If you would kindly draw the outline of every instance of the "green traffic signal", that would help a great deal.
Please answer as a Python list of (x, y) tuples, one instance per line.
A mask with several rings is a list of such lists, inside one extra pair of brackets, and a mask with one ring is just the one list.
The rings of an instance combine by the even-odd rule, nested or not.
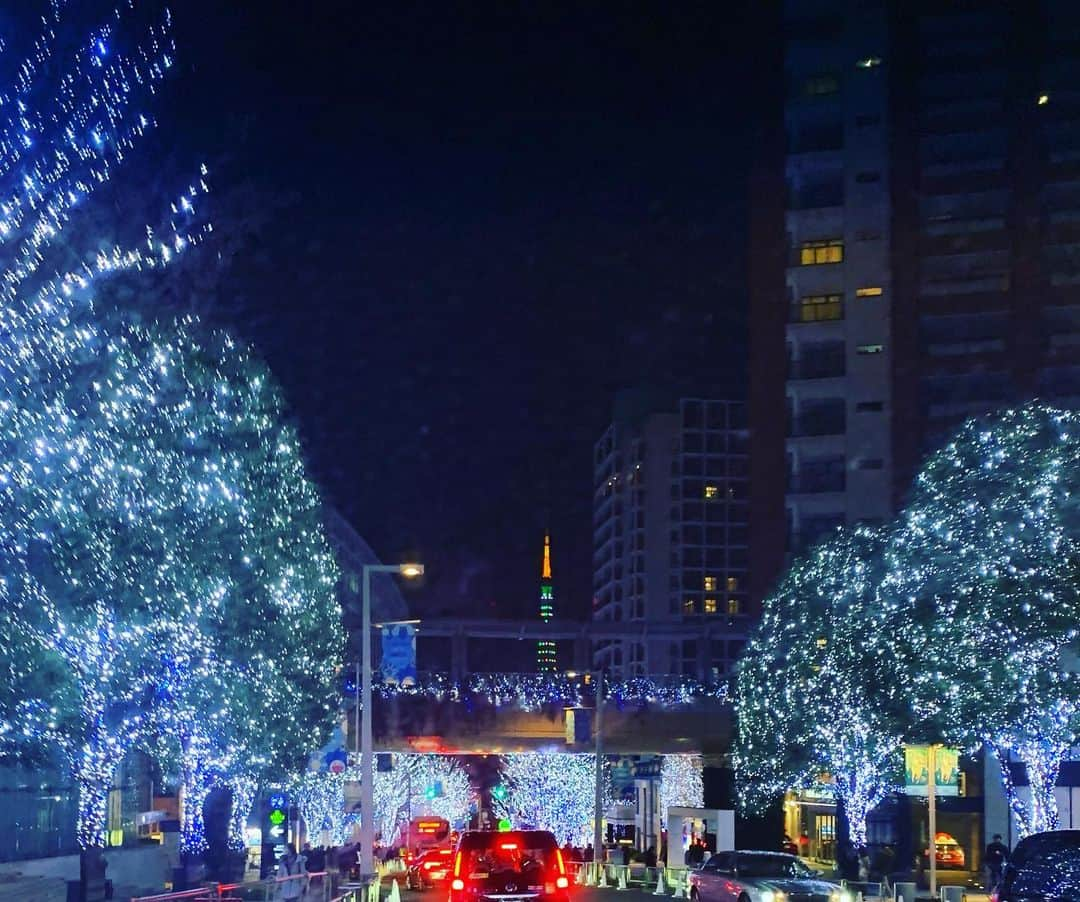
[(492, 793), (494, 798), (500, 801), (505, 800), (507, 795), (507, 790), (506, 786), (502, 784), (498, 784), (493, 788)]

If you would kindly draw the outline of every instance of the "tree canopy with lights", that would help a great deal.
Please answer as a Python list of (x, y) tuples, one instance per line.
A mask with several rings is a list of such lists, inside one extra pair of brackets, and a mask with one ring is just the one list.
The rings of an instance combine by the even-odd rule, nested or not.
[[(495, 813), (520, 828), (525, 827), (551, 831), (560, 843), (567, 841), (581, 845), (590, 842), (595, 796), (595, 755), (554, 752), (532, 752), (503, 755), (504, 784), (507, 790), (505, 797), (494, 801)], [(610, 775), (604, 774), (604, 806), (611, 802)]]
[[(1060, 763), (1076, 737), (1080, 695), (1074, 650), (1080, 616), (1080, 491), (1080, 415), (1035, 404), (967, 423), (950, 443), (929, 458), (916, 480), (910, 503), (900, 518), (888, 551), (888, 571), (883, 588), (900, 659), (915, 663), (900, 674), (909, 695), (915, 729), (973, 749), (984, 743), (999, 760), (1007, 794), (1022, 833), (1054, 829), (1058, 823), (1054, 788)], [(1010, 751), (1025, 765), (1031, 792), (1030, 806), (1024, 805), (1013, 787), (1008, 763)]]
[(903, 726), (896, 698), (878, 676), (889, 642), (875, 601), (884, 536), (881, 532), (860, 528), (833, 536), (796, 562), (764, 606), (762, 617), (739, 667), (736, 692), (737, 733), (735, 761), (742, 802), (751, 805), (766, 803), (791, 788), (810, 785), (824, 777), (846, 813), (851, 844), (865, 845), (867, 815), (894, 788), (898, 774)]
[[(155, 324), (149, 315), (102, 301), (108, 279), (158, 272), (210, 232), (194, 209), (207, 188), (201, 173), (149, 224), (103, 222), (91, 200), (151, 126), (145, 107), (174, 60), (168, 13), (155, 3), (122, 5), (85, 24), (96, 10), (55, 1), (45, 5), (39, 36), (5, 35), (8, 53), (29, 48), (0, 93), (0, 206), (0, 574), (0, 673), (0, 753), (9, 759), (59, 753), (80, 788), (78, 837), (83, 846), (103, 843), (106, 799), (117, 766), (132, 749), (146, 748), (179, 777), (190, 804), (185, 806), (185, 846), (199, 847), (200, 799), (218, 782), (233, 790), (233, 835), (250, 808), (255, 775), (281, 776), (322, 742), (332, 713), (340, 645), (335, 598), (336, 568), (322, 532), (318, 498), (305, 472), (295, 434), (285, 421), (282, 399), (264, 367), (249, 351), (220, 334), (203, 334), (193, 319)], [(129, 247), (110, 243), (113, 232), (137, 236)]]

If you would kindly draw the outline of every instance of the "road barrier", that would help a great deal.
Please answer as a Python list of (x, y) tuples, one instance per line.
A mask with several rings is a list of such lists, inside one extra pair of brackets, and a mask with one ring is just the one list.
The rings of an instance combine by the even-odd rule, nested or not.
[[(307, 902), (331, 902), (334, 896), (334, 875), (328, 872), (315, 873), (268, 879), (256, 882), (223, 884), (212, 883), (200, 888), (133, 898), (131, 902), (271, 902), (281, 896), (281, 887), (288, 883), (303, 883), (307, 893), (301, 897)], [(339, 898), (349, 899), (348, 895)]]

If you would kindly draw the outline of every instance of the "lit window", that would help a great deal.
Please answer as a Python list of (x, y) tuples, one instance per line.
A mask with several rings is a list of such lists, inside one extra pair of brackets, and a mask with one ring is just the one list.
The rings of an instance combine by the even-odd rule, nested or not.
[(707, 500), (711, 500), (716, 499), (719, 495), (719, 487), (715, 485), (705, 485), (704, 490), (704, 498)]
[(878, 354), (883, 352), (883, 344), (866, 344), (857, 346), (857, 354), (864, 355)]
[(880, 66), (882, 62), (881, 57), (871, 56), (870, 57), (862, 58), (856, 61), (856, 67), (866, 69), (875, 68)]
[(741, 604), (739, 600), (740, 599), (732, 598), (727, 601), (727, 609), (729, 615), (738, 615), (741, 611)]
[(808, 96), (818, 96), (829, 95), (837, 93), (839, 89), (839, 82), (836, 76), (831, 74), (823, 74), (808, 79), (804, 84), (804, 93)]
[(842, 298), (840, 294), (806, 296), (801, 299), (799, 310), (799, 322), (835, 321), (843, 318), (843, 309)]
[(729, 576), (726, 581), (727, 592), (736, 592), (738, 589), (738, 581), (737, 577)]
[(867, 297), (877, 297), (883, 295), (883, 289), (878, 286), (870, 286), (856, 289), (856, 297), (864, 298)]
[(716, 598), (710, 597), (706, 597), (704, 600), (704, 614), (715, 614), (717, 611), (717, 602)]
[(816, 641), (817, 646), (820, 648), (824, 648), (827, 646), (828, 642), (827, 638), (823, 637), (819, 637)]
[(691, 614), (695, 613), (695, 600), (692, 598), (686, 598), (683, 603), (683, 610), (685, 614)]
[(717, 587), (717, 578), (714, 576), (704, 576), (704, 590), (711, 592), (716, 591)]
[(810, 265), (831, 264), (843, 262), (843, 241), (839, 239), (802, 242), (800, 246), (800, 265), (806, 266)]
[(1042, 106), (1048, 104), (1050, 98), (1048, 94), (1043, 93), (1038, 96), (1037, 101), (1037, 105)]

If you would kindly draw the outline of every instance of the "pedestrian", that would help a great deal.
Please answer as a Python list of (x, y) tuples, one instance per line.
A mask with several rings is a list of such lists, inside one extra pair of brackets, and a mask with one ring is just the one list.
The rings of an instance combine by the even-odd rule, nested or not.
[(987, 873), (987, 891), (992, 892), (1001, 879), (1004, 867), (1009, 857), (1009, 848), (1003, 843), (1001, 834), (994, 834), (992, 841), (986, 848), (984, 854), (984, 863)]
[(625, 845), (622, 849), (622, 864), (625, 866), (629, 866), (631, 862), (631, 853), (629, 845)]
[(860, 882), (865, 883), (869, 882), (870, 876), (870, 858), (868, 850), (866, 846), (860, 846), (858, 853), (858, 878)]
[(586, 845), (584, 852), (584, 861), (589, 862), (593, 862), (595, 857), (595, 852), (591, 842)]
[(279, 898), (283, 900), (294, 900), (301, 899), (305, 893), (307, 880), (306, 860), (303, 855), (298, 855), (293, 844), (290, 843), (286, 848), (286, 852), (279, 863), (277, 875), (280, 889)]
[(810, 839), (807, 833), (804, 830), (799, 836), (798, 841), (799, 851), (799, 855), (804, 858), (808, 858), (810, 855)]
[(645, 852), (644, 861), (647, 868), (655, 868), (657, 865), (657, 854), (654, 846), (650, 845)]

